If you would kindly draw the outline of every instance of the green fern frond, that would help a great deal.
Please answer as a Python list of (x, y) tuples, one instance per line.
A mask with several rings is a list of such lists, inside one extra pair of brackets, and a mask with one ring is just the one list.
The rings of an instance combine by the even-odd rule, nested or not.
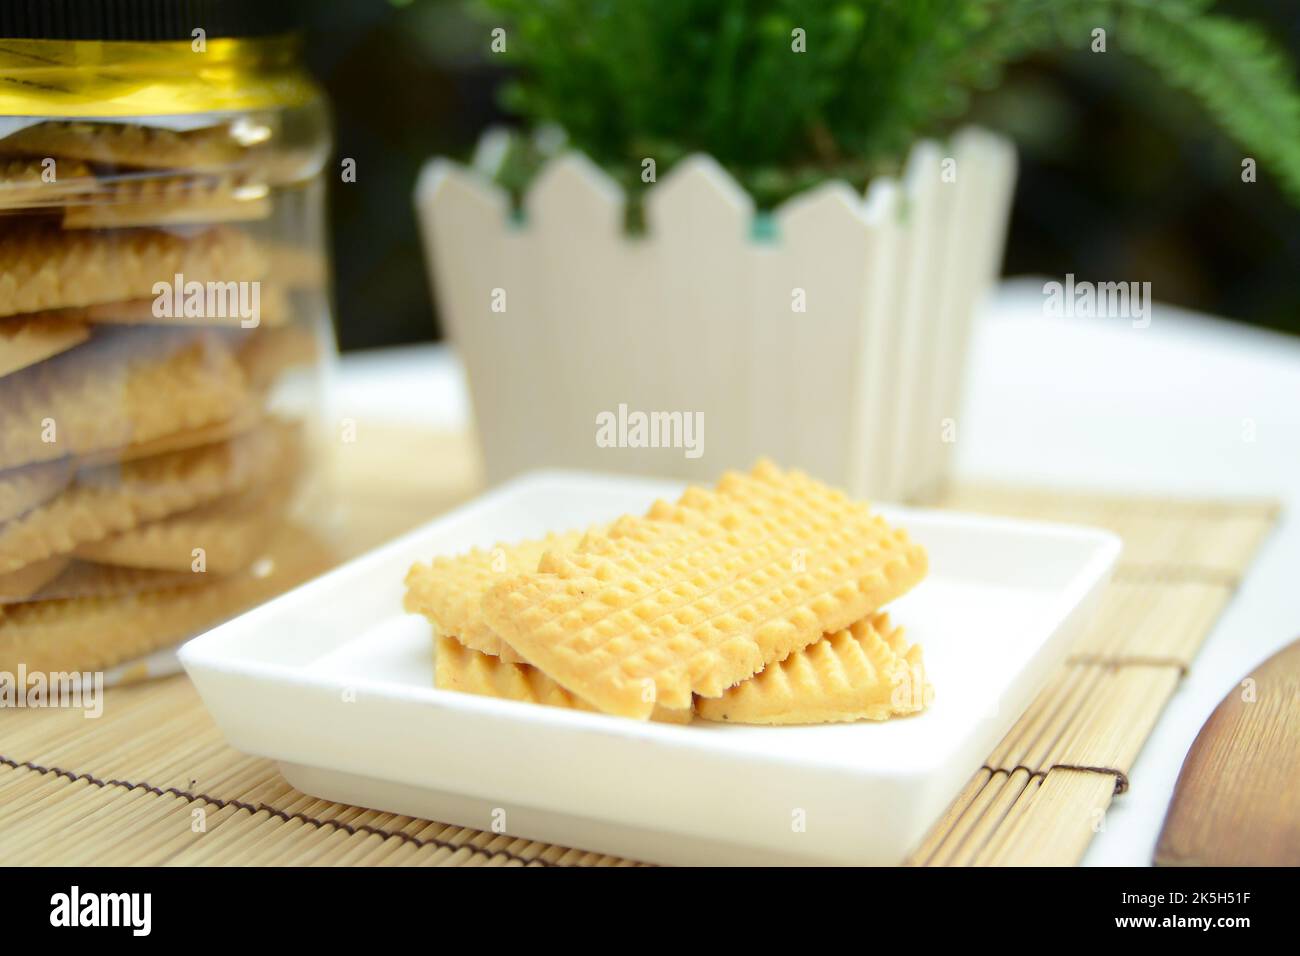
[(1125, 41), (1129, 49), (1158, 69), (1169, 84), (1187, 90), (1202, 103), (1206, 111), (1242, 148), (1257, 155), (1262, 174), (1273, 174), (1292, 199), (1300, 204), (1300, 98), (1283, 56), (1260, 31), (1249, 25), (1222, 17), (1199, 17), (1172, 25), (1158, 20), (1159, 14), (1143, 13), (1144, 23)]
[(1300, 204), (1300, 92), (1288, 56), (1255, 25), (1209, 13), (1210, 0), (1003, 0), (997, 18), (1020, 26), (1020, 33), (1003, 52), (1009, 60), (1048, 46), (1083, 46), (1095, 26), (1107, 29), (1109, 50), (1134, 57), (1152, 66), (1169, 86), (1185, 91), (1197, 100), (1207, 115), (1244, 150), (1258, 158), (1262, 173), (1274, 176), (1284, 191)]

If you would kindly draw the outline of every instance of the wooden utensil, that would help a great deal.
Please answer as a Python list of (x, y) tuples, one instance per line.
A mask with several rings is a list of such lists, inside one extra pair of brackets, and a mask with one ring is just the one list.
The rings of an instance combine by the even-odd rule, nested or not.
[(1299, 639), (1263, 663), (1221, 702), (1200, 732), (1184, 762), (1154, 855), (1156, 865), (1300, 866), (1300, 643)]

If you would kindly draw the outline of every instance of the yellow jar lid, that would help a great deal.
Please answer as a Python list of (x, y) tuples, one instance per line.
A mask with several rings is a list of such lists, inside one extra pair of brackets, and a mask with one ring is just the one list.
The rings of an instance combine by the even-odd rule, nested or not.
[(0, 39), (0, 116), (79, 118), (153, 116), (266, 109), (302, 105), (319, 96), (318, 88), (299, 64), (297, 36), (221, 38), (152, 42), (87, 40)]

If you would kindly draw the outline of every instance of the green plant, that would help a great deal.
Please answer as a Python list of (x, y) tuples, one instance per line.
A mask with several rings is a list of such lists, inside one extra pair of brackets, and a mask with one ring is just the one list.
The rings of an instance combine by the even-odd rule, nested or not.
[[(686, 153), (705, 150), (725, 165), (766, 207), (825, 178), (841, 177), (860, 185), (878, 170), (890, 168), (917, 136), (939, 134), (964, 112), (971, 92), (995, 85), (1005, 64), (1047, 49), (1089, 50), (1095, 28), (1107, 31), (1107, 55), (1131, 55), (1154, 67), (1167, 83), (1190, 93), (1211, 117), (1300, 201), (1300, 98), (1289, 62), (1258, 27), (1210, 12), (1211, 0), (762, 0), (479, 0), (491, 23), (507, 27), (506, 53), (521, 71), (503, 92), (506, 107), (534, 124), (558, 124), (572, 142), (632, 189), (639, 185), (642, 158), (654, 157), (660, 174)], [(518, 190), (541, 157), (526, 144), (503, 166), (502, 181)], [(795, 30), (803, 30), (807, 52), (794, 53)]]

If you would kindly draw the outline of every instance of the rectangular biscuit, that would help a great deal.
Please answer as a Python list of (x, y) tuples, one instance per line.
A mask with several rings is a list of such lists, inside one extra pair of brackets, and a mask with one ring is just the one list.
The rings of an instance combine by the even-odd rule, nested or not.
[(326, 570), (334, 562), (326, 543), (300, 527), (283, 526), (269, 548), (268, 573), (245, 572), (235, 575), (206, 578), (205, 583), (134, 593), (33, 602), (10, 606), (0, 620), (0, 669), (15, 673), (21, 663), (30, 671), (93, 670), (106, 669), (190, 637), (232, 615), (284, 591)]
[(230, 419), (251, 400), (244, 375), (227, 346), (212, 331), (123, 329), (112, 331), (59, 356), (0, 378), (0, 469), (147, 442), (175, 433)]
[[(245, 318), (237, 313), (223, 316), (154, 315), (154, 297), (145, 297), (97, 304), (28, 315), (66, 318), (96, 325), (152, 325), (170, 327), (241, 328)], [(286, 324), (293, 316), (293, 307), (286, 288), (281, 285), (262, 280), (259, 289), (257, 328), (269, 328)]]
[[(497, 657), (468, 648), (454, 638), (446, 635), (436, 636), (435, 686), (441, 689), (562, 708), (598, 712), (595, 708), (569, 693), (539, 670), (526, 664), (506, 662)], [(649, 719), (670, 723), (690, 723), (693, 714), (689, 708), (674, 710), (656, 708)]]
[[(918, 712), (931, 701), (934, 693), (925, 678), (920, 646), (907, 647), (900, 628), (892, 627), (883, 613), (832, 635), (828, 635), (726, 691), (720, 698), (696, 698), (695, 713), (708, 721), (744, 724), (787, 725), (878, 720)], [(513, 663), (468, 648), (451, 636), (438, 635), (435, 684), (439, 688), (570, 709), (596, 710), (529, 664)], [(656, 708), (651, 720), (689, 724), (691, 711)]]
[(276, 479), (298, 437), (288, 426), (264, 426), (232, 441), (117, 464), (97, 466), (79, 472), (74, 483), (48, 500), (0, 526), (0, 574), (12, 572), (35, 561), (71, 552), (82, 543), (100, 540), (108, 536)]
[(61, 557), (47, 560), (61, 564), (60, 572), (27, 599), (34, 601), (48, 601), (72, 598), (117, 597), (141, 592), (166, 590), (184, 586), (210, 583), (211, 579), (188, 569), (184, 571), (163, 571), (103, 565)]
[(0, 157), (0, 209), (32, 208), (55, 204), (72, 195), (87, 195), (98, 190), (99, 183), (86, 163), (71, 159), (56, 159), (53, 165), (46, 165), (46, 156), (36, 157)]
[(117, 464), (226, 441), (247, 433), (264, 424), (266, 420), (262, 409), (250, 400), (238, 408), (232, 416), (207, 424), (168, 433), (153, 439), (82, 454), (75, 460), (78, 469), (92, 468), (101, 465)]
[(62, 223), (65, 229), (92, 229), (252, 221), (264, 219), (270, 214), (271, 204), (268, 186), (229, 176), (201, 177), (147, 175), (121, 179), (105, 184), (93, 201), (66, 205)]
[(434, 628), (436, 635), (451, 635), (467, 647), (509, 662), (522, 663), (522, 659), (492, 629), (482, 617), (482, 598), (492, 585), (511, 576), (534, 571), (545, 553), (552, 550), (569, 551), (576, 549), (588, 533), (604, 533), (615, 539), (633, 533), (629, 518), (623, 518), (609, 526), (597, 526), (585, 531), (550, 532), (544, 538), (497, 544), (489, 549), (476, 548), (457, 555), (436, 557), (429, 562), (412, 564), (405, 579), (406, 591), (404, 607), (408, 612), (424, 614)]
[(0, 316), (85, 306), (109, 302), (153, 297), (155, 282), (172, 283), (176, 274), (182, 274), (186, 281), (260, 281), (270, 262), (250, 234), (232, 226), (214, 226), (189, 237), (161, 230), (134, 230), (66, 232), (38, 223), (7, 226), (0, 234)]
[(403, 605), (408, 612), (424, 614), (439, 635), (453, 636), (467, 647), (511, 662), (519, 660), (510, 647), (504, 644), (483, 618), (481, 606), (483, 596), (492, 585), (513, 575), (535, 570), (543, 554), (552, 549), (571, 550), (578, 546), (585, 532), (573, 531), (551, 534), (541, 539), (523, 541), (515, 544), (499, 544), (489, 549), (477, 549), (452, 557), (436, 557), (427, 564), (415, 563), (405, 578), (406, 592)]
[(188, 572), (199, 562), (207, 573), (220, 575), (234, 573), (248, 567), (261, 556), (266, 544), (285, 515), (293, 485), (291, 475), (297, 466), (286, 466), (282, 472), (274, 476), (270, 487), (264, 486), (128, 529), (98, 540), (80, 543), (72, 552), (74, 557), (99, 564), (141, 569)]
[(0, 525), (19, 517), (58, 494), (71, 480), (75, 469), (70, 458), (40, 463), (0, 472)]
[(60, 556), (46, 559), (28, 564), (14, 571), (0, 575), (0, 612), (8, 604), (28, 601), (61, 575), (70, 563), (69, 559)]
[(224, 125), (181, 131), (132, 123), (97, 122), (81, 120), (51, 120), (16, 131), (0, 140), (0, 156), (57, 157), (105, 166), (210, 171), (227, 170), (249, 152), (231, 134), (230, 129)]
[(572, 551), (591, 533), (606, 533), (614, 538), (629, 533), (624, 522), (632, 519), (622, 519), (610, 526), (595, 526), (591, 529), (549, 533), (544, 538), (497, 544), (489, 549), (476, 548), (458, 555), (434, 557), (429, 563), (413, 563), (405, 579), (404, 607), (408, 612), (424, 614), (438, 635), (453, 636), (465, 646), (508, 662), (523, 663), (522, 659), (488, 625), (482, 615), (482, 598), (492, 585), (514, 575), (535, 571), (544, 554), (551, 550)]
[(696, 713), (709, 721), (749, 724), (783, 725), (878, 720), (918, 712), (930, 703), (934, 692), (926, 680), (920, 645), (908, 646), (899, 627), (891, 626), (887, 614), (878, 614), (819, 640), (713, 698), (696, 698)]
[(66, 351), (88, 340), (90, 336), (89, 326), (83, 321), (66, 317), (43, 318), (39, 317), (19, 316), (0, 319), (0, 378)]
[(764, 461), (749, 475), (726, 475), (715, 492), (694, 491), (675, 504), (652, 509), (651, 517), (621, 521), (617, 536), (592, 535), (573, 553), (549, 552), (534, 571), (495, 584), (483, 597), (483, 615), (489, 626), (514, 650), (569, 691), (609, 713), (645, 719), (658, 704), (674, 709), (690, 706), (693, 694), (711, 698), (829, 633), (846, 628), (907, 591), (923, 577), (928, 563), (923, 549), (862, 504), (798, 472), (785, 472)]

